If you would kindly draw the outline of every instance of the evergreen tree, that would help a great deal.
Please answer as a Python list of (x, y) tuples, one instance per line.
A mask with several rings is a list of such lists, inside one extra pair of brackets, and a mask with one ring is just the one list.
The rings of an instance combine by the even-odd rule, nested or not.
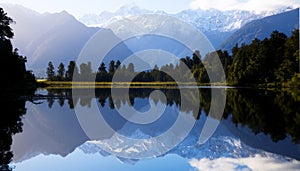
[(62, 81), (63, 80), (64, 80), (65, 71), (64, 64), (62, 63), (60, 63), (58, 69), (57, 74), (58, 80)]
[(46, 70), (47, 75), (47, 79), (51, 81), (54, 80), (55, 76), (54, 66), (51, 61), (48, 63), (47, 72)]
[(25, 64), (27, 61), (26, 57), (24, 57), (18, 54), (18, 49), (13, 49), (13, 47), (10, 40), (14, 35), (10, 26), (14, 21), (9, 17), (7, 15), (1, 7), (0, 10), (0, 76), (3, 81), (0, 85), (1, 90), (25, 89), (30, 88), (34, 88), (36, 85), (35, 77), (32, 73), (26, 70)]
[(104, 65), (103, 61), (98, 69), (98, 73), (107, 73), (105, 63)]
[(68, 70), (66, 71), (65, 78), (67, 81), (72, 81), (74, 75), (77, 76), (79, 75), (79, 70), (75, 62), (76, 61), (70, 61), (68, 66)]
[(98, 70), (96, 78), (96, 81), (109, 81), (108, 78), (108, 77), (105, 64), (102, 62), (99, 67)]
[(256, 84), (277, 83), (275, 84), (286, 82), (291, 79), (294, 74), (298, 71), (299, 49), (299, 30), (294, 30), (292, 36), (289, 38), (284, 34), (277, 31), (273, 31), (269, 38), (266, 38), (262, 41), (257, 39), (253, 40), (250, 45), (243, 45), (240, 47), (235, 46), (232, 50), (233, 54), (233, 62), (229, 70), (228, 79), (231, 84), (241, 85), (250, 84)]
[(111, 60), (109, 64), (109, 69), (108, 69), (110, 74), (113, 75), (115, 71), (115, 61), (113, 60)]
[(9, 17), (7, 15), (1, 7), (0, 10), (0, 38), (3, 42), (4, 41), (11, 39), (14, 35), (14, 33), (12, 31), (11, 27), (9, 25), (13, 23), (13, 20)]
[(201, 57), (200, 52), (201, 51), (197, 50), (193, 53), (193, 59), (192, 57), (193, 65), (198, 65), (201, 61)]
[(115, 66), (116, 71), (117, 69), (121, 69), (119, 68), (121, 65), (121, 63), (118, 59)]
[(296, 72), (300, 72), (299, 69), (299, 29), (295, 29), (292, 33), (291, 37), (286, 40), (284, 47), (285, 49), (283, 57), (283, 60), (279, 67), (277, 71), (275, 71), (276, 81), (283, 82), (285, 82), (291, 79)]

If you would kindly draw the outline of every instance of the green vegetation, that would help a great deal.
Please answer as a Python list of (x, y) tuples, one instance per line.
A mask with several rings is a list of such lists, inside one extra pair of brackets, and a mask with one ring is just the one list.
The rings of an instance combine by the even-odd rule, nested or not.
[[(226, 82), (214, 82), (209, 79), (208, 71), (220, 77), (215, 54), (219, 55), (227, 81), (225, 85), (275, 87), (300, 87), (299, 58), (299, 30), (294, 30), (290, 37), (277, 31), (273, 32), (270, 37), (263, 40), (254, 39), (251, 44), (233, 47), (231, 54), (221, 50), (207, 54), (202, 59), (199, 51), (195, 51), (192, 57), (183, 57), (177, 65), (169, 64), (161, 67), (155, 66), (152, 70), (136, 73), (135, 67), (132, 63), (126, 66), (119, 61), (110, 61), (107, 68), (103, 62), (95, 73), (92, 69), (90, 62), (80, 64), (79, 68), (73, 60), (67, 66), (61, 62), (56, 69), (52, 62), (48, 63), (47, 72), (47, 83), (54, 86), (48, 89), (48, 95), (37, 97), (47, 99), (50, 108), (56, 99), (61, 107), (67, 101), (71, 109), (78, 104), (89, 107), (92, 99), (84, 88), (98, 88), (102, 89), (95, 89), (95, 95), (101, 106), (108, 104), (110, 108), (120, 108), (121, 104), (129, 103), (134, 104), (135, 98), (148, 98), (153, 89), (161, 89), (166, 96), (166, 104), (179, 106), (181, 111), (192, 112), (195, 118), (199, 119), (203, 110), (207, 115), (211, 104), (211, 89), (201, 89), (199, 94), (200, 100), (200, 111), (190, 111), (180, 106), (181, 99), (192, 105), (198, 105), (195, 96), (196, 91), (192, 89), (186, 89), (185, 93), (180, 94), (180, 90), (175, 88), (179, 85), (190, 85), (190, 82), (175, 82), (166, 72), (173, 73), (183, 78), (188, 76), (183, 67), (187, 66), (197, 82), (202, 85), (222, 85)], [(255, 89), (242, 90), (238, 89), (227, 89), (227, 104), (224, 112), (223, 119), (230, 119), (238, 125), (249, 127), (255, 134), (262, 133), (270, 135), (271, 139), (276, 142), (290, 136), (294, 142), (299, 143), (300, 139), (300, 90), (284, 89), (280, 91), (267, 91)], [(26, 112), (25, 103), (27, 99), (18, 93), (25, 94), (34, 101), (33, 93), (38, 85), (34, 76), (31, 71), (26, 70), (26, 58), (18, 54), (18, 49), (13, 48), (11, 41), (14, 35), (10, 26), (14, 21), (0, 8), (0, 77), (4, 80), (0, 85), (2, 92), (0, 104), (4, 113), (0, 115), (0, 170), (12, 170), (9, 165), (12, 160), (13, 154), (10, 148), (12, 143), (12, 136), (17, 133), (22, 132), (22, 117)], [(81, 87), (82, 96), (72, 96), (72, 89), (74, 85)], [(117, 87), (119, 91), (117, 99), (113, 99), (108, 88)], [(116, 71), (122, 74), (120, 82), (111, 82)], [(129, 99), (125, 99), (122, 88), (130, 85)], [(72, 83), (73, 76), (80, 76), (81, 80)], [(156, 96), (155, 103), (163, 100)], [(141, 86), (151, 89), (137, 89)], [(133, 81), (128, 79), (135, 75)], [(87, 82), (95, 79), (96, 82)]]
[(293, 76), (299, 73), (299, 30), (294, 30), (292, 34), (289, 38), (284, 34), (274, 30), (269, 39), (265, 39), (261, 41), (257, 39), (253, 40), (250, 45), (242, 45), (240, 48), (236, 47), (232, 49), (233, 57), (233, 63), (230, 69), (228, 76), (228, 80), (230, 84), (236, 85), (265, 84), (272, 83), (278, 86), (283, 83), (290, 81)]
[(0, 85), (1, 90), (8, 92), (13, 92), (26, 90), (31, 89), (36, 89), (36, 84), (35, 77), (31, 71), (27, 71), (25, 65), (26, 61), (28, 60), (24, 57), (18, 54), (18, 49), (13, 49), (11, 41), (14, 35), (10, 26), (14, 21), (4, 12), (2, 8), (0, 8), (0, 76), (3, 81)]
[[(160, 68), (156, 65), (152, 70), (135, 73), (134, 66), (131, 62), (128, 66), (122, 65), (120, 61), (110, 61), (108, 68), (101, 62), (97, 72), (93, 72), (91, 66), (91, 62), (81, 64), (78, 69), (75, 62), (71, 61), (65, 73), (64, 64), (60, 64), (57, 71), (57, 75), (55, 75), (54, 67), (50, 61), (46, 72), (50, 81), (71, 81), (73, 76), (73, 71), (78, 77), (82, 81), (111, 82), (114, 75), (117, 71), (122, 74), (120, 82), (126, 82), (130, 81), (131, 76), (136, 75), (132, 81), (133, 82), (174, 82), (173, 78), (169, 76), (166, 72), (171, 72), (184, 78), (188, 76), (184, 68), (185, 65), (189, 68), (188, 72), (192, 72), (195, 79), (199, 85), (215, 84), (220, 85), (248, 86), (269, 87), (299, 87), (299, 30), (294, 30), (289, 38), (288, 36), (275, 30), (270, 36), (270, 38), (266, 38), (262, 41), (257, 39), (253, 40), (251, 44), (247, 45), (244, 44), (240, 47), (236, 46), (232, 48), (232, 56), (226, 51), (219, 50), (207, 54), (202, 58), (199, 51), (195, 51), (192, 58), (188, 57), (180, 59), (180, 62), (175, 66), (172, 64), (165, 65)], [(217, 57), (219, 57), (225, 72), (225, 78), (221, 78), (220, 71), (218, 64)], [(215, 82), (209, 78), (208, 71), (218, 78), (215, 80), (228, 80), (225, 82)], [(180, 80), (175, 81), (180, 83)]]
[(13, 170), (9, 165), (12, 160), (13, 156), (13, 152), (11, 150), (12, 140), (12, 136), (17, 133), (22, 132), (22, 117), (26, 112), (25, 104), (26, 100), (20, 96), (25, 95), (32, 96), (37, 86), (35, 78), (31, 71), (27, 71), (25, 66), (26, 58), (18, 54), (18, 49), (13, 49), (11, 41), (14, 35), (10, 26), (14, 22), (0, 7), (0, 76), (2, 80), (0, 87), (1, 91), (0, 105), (1, 109), (0, 122), (0, 170), (7, 171)]

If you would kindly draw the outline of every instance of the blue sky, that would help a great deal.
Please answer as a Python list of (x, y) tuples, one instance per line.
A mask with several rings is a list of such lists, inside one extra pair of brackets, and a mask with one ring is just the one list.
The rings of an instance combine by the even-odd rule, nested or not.
[(163, 10), (169, 13), (175, 13), (185, 9), (207, 9), (214, 8), (222, 10), (240, 9), (245, 10), (253, 10), (259, 12), (263, 10), (270, 10), (277, 9), (282, 7), (287, 6), (299, 7), (300, 0), (1, 0), (1, 3), (12, 3), (19, 4), (32, 9), (41, 13), (46, 12), (59, 12), (65, 10), (72, 14), (78, 18), (88, 13), (94, 13), (98, 14), (103, 11), (114, 11), (120, 7), (124, 5), (130, 4), (134, 4), (142, 8), (154, 10)]

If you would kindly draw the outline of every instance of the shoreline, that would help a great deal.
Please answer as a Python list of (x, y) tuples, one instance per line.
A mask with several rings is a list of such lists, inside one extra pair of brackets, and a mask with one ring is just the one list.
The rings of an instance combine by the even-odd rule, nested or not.
[(298, 88), (296, 87), (286, 86), (285, 83), (271, 83), (255, 85), (254, 84), (244, 85), (232, 85), (224, 83), (204, 83), (182, 82), (177, 82), (179, 83), (173, 82), (87, 82), (57, 81), (37, 80), (38, 86), (38, 88), (55, 89), (63, 89), (80, 88), (84, 89), (89, 88), (152, 88), (157, 89), (162, 88), (173, 89), (177, 89), (181, 87), (186, 88), (225, 88), (225, 89), (229, 88), (233, 88), (242, 89), (242, 88), (255, 89), (278, 90), (291, 89)]

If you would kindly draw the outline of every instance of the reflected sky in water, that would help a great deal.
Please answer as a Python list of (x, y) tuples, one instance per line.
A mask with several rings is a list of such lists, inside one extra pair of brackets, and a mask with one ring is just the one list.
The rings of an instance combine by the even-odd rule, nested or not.
[[(259, 132), (255, 133), (252, 128), (245, 125), (235, 123), (237, 115), (231, 114), (238, 111), (232, 109), (234, 105), (228, 106), (225, 110), (225, 115), (213, 136), (204, 144), (199, 143), (199, 137), (204, 123), (207, 118), (206, 112), (207, 104), (202, 104), (200, 113), (194, 114), (196, 122), (193, 128), (187, 137), (177, 146), (166, 153), (155, 158), (143, 159), (127, 159), (116, 156), (107, 152), (90, 140), (80, 126), (73, 108), (69, 107), (68, 96), (59, 96), (55, 95), (52, 100), (45, 98), (39, 99), (40, 104), (34, 104), (30, 102), (26, 102), (27, 113), (22, 117), (23, 127), (23, 132), (13, 136), (12, 150), (14, 154), (13, 162), (11, 164), (15, 171), (30, 170), (144, 170), (206, 170), (209, 168), (213, 170), (218, 170), (222, 169), (229, 170), (269, 170), (300, 170), (300, 162), (296, 160), (300, 158), (300, 147), (289, 134), (284, 138), (278, 141), (274, 141), (268, 133)], [(116, 119), (109, 121), (116, 130), (122, 130), (124, 135), (139, 136), (146, 134), (153, 136), (147, 129), (139, 129), (140, 132), (133, 130), (138, 130), (137, 125), (126, 123), (126, 121)], [(177, 99), (173, 99), (167, 96), (169, 98), (166, 112), (161, 119), (162, 123), (154, 126), (158, 129), (153, 132), (158, 133), (165, 130), (160, 128), (169, 127), (174, 121), (170, 114), (172, 110), (180, 110), (180, 105), (176, 104)], [(116, 104), (112, 107), (109, 97), (109, 92), (106, 97), (102, 91), (102, 98), (97, 96), (98, 106), (106, 117), (116, 115)], [(139, 91), (139, 96), (135, 97), (134, 102), (134, 107), (138, 109), (145, 108), (149, 105), (146, 93), (144, 97)], [(88, 107), (89, 102), (88, 98), (80, 99), (79, 97), (78, 103), (72, 105), (82, 105)], [(237, 93), (233, 93), (232, 97), (249, 98)], [(204, 99), (209, 97), (202, 96), (202, 103), (205, 103)], [(53, 104), (49, 108), (49, 103), (53, 100)], [(43, 94), (48, 94), (44, 90)], [(126, 106), (126, 102), (121, 104)], [(252, 104), (255, 109), (256, 104)], [(124, 131), (123, 126), (127, 126)], [(104, 105), (99, 104), (104, 102)], [(242, 105), (242, 99), (240, 99)]]

